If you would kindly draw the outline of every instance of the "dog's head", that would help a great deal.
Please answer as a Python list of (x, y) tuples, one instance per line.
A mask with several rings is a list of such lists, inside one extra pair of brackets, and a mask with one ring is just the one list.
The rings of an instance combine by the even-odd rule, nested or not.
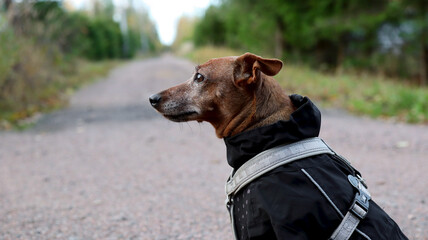
[(243, 107), (253, 101), (255, 89), (261, 85), (264, 75), (272, 76), (277, 74), (283, 66), (280, 60), (263, 58), (250, 53), (237, 57), (227, 57), (212, 59), (205, 63), (196, 67), (195, 72), (186, 82), (153, 95), (149, 99), (152, 106), (165, 117), (170, 120), (178, 122), (195, 120), (200, 122), (205, 121), (212, 123), (214, 127), (218, 124), (232, 118), (240, 112)]

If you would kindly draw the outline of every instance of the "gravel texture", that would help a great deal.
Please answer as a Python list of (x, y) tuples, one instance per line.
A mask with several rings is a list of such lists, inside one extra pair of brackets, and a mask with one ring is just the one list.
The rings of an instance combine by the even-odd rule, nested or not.
[[(213, 128), (208, 124), (186, 123), (178, 124), (165, 120), (149, 106), (148, 97), (152, 94), (188, 79), (194, 68), (191, 62), (166, 55), (159, 58), (137, 61), (113, 70), (107, 78), (83, 89), (75, 94), (68, 108), (42, 117), (34, 128), (21, 132), (0, 132), (0, 239), (65, 239), (69, 240), (98, 239), (232, 239), (228, 215), (224, 206), (224, 183), (230, 171), (225, 158), (225, 148), (222, 140), (216, 138)], [(354, 117), (338, 110), (325, 110), (323, 114), (322, 137), (338, 152), (345, 156), (362, 172), (377, 203), (393, 217), (410, 239), (428, 239), (428, 127), (402, 124)]]

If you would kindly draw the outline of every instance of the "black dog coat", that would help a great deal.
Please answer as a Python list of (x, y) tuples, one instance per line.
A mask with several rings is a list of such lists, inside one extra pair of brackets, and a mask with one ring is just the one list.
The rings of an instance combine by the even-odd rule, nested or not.
[[(254, 180), (236, 193), (233, 197), (234, 209), (234, 228), (238, 239), (258, 239), (262, 240), (277, 239), (291, 240), (298, 239), (328, 239), (339, 225), (349, 209), (354, 198), (356, 191), (348, 181), (347, 176), (352, 173), (347, 165), (328, 154), (322, 154), (296, 161), (279, 167)], [(308, 138), (317, 137), (320, 131), (321, 115), (318, 109), (308, 98), (297, 95), (290, 96), (294, 105), (299, 108), (291, 115), (290, 121), (280, 121), (274, 124), (241, 133), (224, 139), (227, 149), (227, 158), (229, 165), (236, 170), (248, 160), (261, 152), (283, 144), (295, 142)], [(374, 240), (383, 239), (387, 240), (402, 239), (407, 239), (395, 222), (371, 199), (368, 214), (360, 223), (350, 239), (370, 239)], [(340, 217), (339, 211), (344, 215)], [(324, 194), (328, 196), (328, 200)]]

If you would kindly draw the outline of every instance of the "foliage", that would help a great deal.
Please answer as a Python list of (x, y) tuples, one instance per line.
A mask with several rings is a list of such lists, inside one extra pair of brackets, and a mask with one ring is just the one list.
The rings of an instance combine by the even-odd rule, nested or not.
[[(112, 18), (111, 9), (106, 12), (100, 8), (101, 13), (92, 16), (82, 12), (67, 12), (58, 1), (22, 1), (12, 3), (6, 12), (0, 10), (0, 51), (2, 55), (0, 59), (0, 128), (7, 128), (19, 124), (21, 120), (32, 116), (37, 113), (51, 110), (64, 105), (67, 99), (67, 93), (83, 83), (99, 76), (106, 74), (111, 67), (117, 65), (117, 61), (105, 61), (109, 59), (133, 58), (142, 48), (141, 36), (146, 36), (145, 43), (150, 46), (144, 50), (156, 51), (159, 47), (157, 35), (151, 23), (144, 23), (147, 28), (139, 29), (137, 23), (130, 21), (129, 27), (125, 34)], [(133, 12), (128, 20), (137, 19), (137, 14)], [(127, 40), (127, 51), (125, 51), (124, 44)], [(92, 60), (103, 60), (98, 63)]]
[(22, 119), (28, 118), (37, 113), (57, 108), (65, 104), (67, 99), (67, 93), (72, 89), (76, 88), (84, 82), (106, 74), (118, 62), (106, 62), (94, 63), (81, 60), (65, 61), (60, 52), (53, 53), (53, 49), (49, 49), (45, 46), (37, 45), (34, 40), (21, 38), (17, 37), (9, 28), (7, 34), (0, 34), (0, 42), (5, 43), (0, 45), (0, 51), (5, 54), (0, 63), (0, 128), (7, 128), (20, 123)]
[(99, 18), (90, 23), (88, 27), (88, 34), (90, 45), (85, 54), (87, 58), (95, 60), (119, 58), (125, 54), (122, 50), (122, 44), (123, 40), (121, 32), (118, 24), (114, 22), (110, 19), (105, 19)]
[(316, 69), (340, 72), (344, 70), (354, 69), (369, 72), (378, 73), (410, 80), (418, 78), (421, 85), (426, 85), (428, 77), (428, 2), (424, 0), (407, 0), (397, 1), (381, 0), (377, 1), (363, 0), (309, 0), (305, 1), (279, 0), (256, 1), (250, 0), (223, 0), (218, 4), (207, 9), (204, 16), (195, 28), (194, 41), (197, 46), (208, 45), (218, 45), (271, 55), (281, 58), (285, 56), (295, 62), (301, 62), (311, 66)]
[(185, 17), (184, 16), (179, 19), (177, 26), (176, 36), (173, 43), (171, 47), (174, 51), (177, 51), (182, 45), (186, 43), (193, 42), (195, 25), (197, 20), (197, 19), (193, 18)]
[[(45, 1), (32, 4), (14, 4), (16, 5), (11, 14), (11, 24), (16, 33), (21, 36), (35, 39), (39, 45), (53, 45), (67, 55), (75, 57), (77, 56), (84, 57), (95, 60), (118, 58), (128, 58), (134, 56), (141, 46), (141, 42), (140, 35), (135, 28), (129, 28), (125, 35), (121, 30), (118, 23), (111, 18), (105, 17), (109, 14), (101, 14), (92, 18), (81, 12), (67, 12), (60, 7), (58, 2), (52, 1)], [(124, 40), (128, 41), (128, 52), (124, 51)]]
[(225, 44), (225, 26), (222, 18), (221, 11), (218, 7), (210, 6), (206, 11), (204, 17), (204, 21), (199, 22), (196, 26), (194, 38), (195, 42), (197, 46), (209, 44), (216, 45), (221, 45)]

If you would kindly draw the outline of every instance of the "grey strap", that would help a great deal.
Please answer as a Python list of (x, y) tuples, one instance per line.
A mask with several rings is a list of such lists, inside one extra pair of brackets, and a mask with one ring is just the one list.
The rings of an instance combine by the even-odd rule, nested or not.
[[(235, 174), (230, 176), (226, 184), (226, 191), (228, 198), (226, 202), (232, 221), (233, 227), (233, 207), (232, 196), (250, 182), (268, 172), (278, 167), (300, 159), (321, 154), (337, 154), (327, 146), (322, 139), (317, 137), (307, 139), (291, 144), (279, 146), (265, 151), (257, 155), (249, 160), (238, 169)], [(365, 186), (361, 177), (349, 175), (348, 179), (353, 186), (359, 191), (355, 196), (353, 204), (345, 216), (340, 224), (330, 237), (330, 240), (348, 240), (356, 229), (359, 223), (368, 213), (369, 201), (371, 197)], [(345, 159), (344, 161), (351, 166)]]
[(257, 155), (245, 163), (238, 169), (234, 175), (230, 177), (226, 184), (226, 192), (228, 196), (233, 195), (246, 185), (256, 178), (261, 176), (267, 172), (285, 164), (304, 158), (321, 154), (335, 154), (324, 142), (321, 138), (316, 137), (307, 139), (291, 144), (279, 146), (265, 151)]
[(360, 219), (350, 211), (348, 211), (341, 223), (332, 235), (330, 239), (331, 240), (348, 240), (351, 236), (352, 234), (355, 230), (360, 221)]
[(330, 240), (348, 240), (351, 236), (357, 227), (360, 221), (365, 218), (368, 212), (369, 207), (369, 203), (371, 196), (367, 189), (361, 182), (360, 178), (350, 175), (349, 174), (348, 179), (352, 186), (354, 186), (358, 191), (355, 196), (352, 205), (340, 224), (333, 233), (330, 238)]

